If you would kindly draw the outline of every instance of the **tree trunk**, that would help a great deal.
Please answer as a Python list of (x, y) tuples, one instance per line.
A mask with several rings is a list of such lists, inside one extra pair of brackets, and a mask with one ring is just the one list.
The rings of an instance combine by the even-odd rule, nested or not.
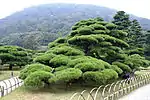
[(9, 68), (9, 70), (12, 70), (12, 65), (10, 65)]

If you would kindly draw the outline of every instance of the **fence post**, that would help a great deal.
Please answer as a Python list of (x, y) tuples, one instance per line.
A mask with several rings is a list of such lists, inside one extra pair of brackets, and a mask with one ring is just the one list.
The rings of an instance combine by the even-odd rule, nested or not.
[(93, 91), (97, 89), (96, 87), (92, 89), (89, 93), (87, 100), (89, 100), (90, 96), (92, 99), (93, 100), (94, 100), (94, 98), (92, 94)]
[[(4, 88), (4, 92), (6, 90), (7, 91), (6, 94), (8, 94), (8, 87), (6, 82), (4, 80), (3, 82), (6, 86), (6, 88)], [(5, 94), (4, 93), (4, 95), (5, 95)]]
[(1, 92), (1, 97), (5, 96), (4, 95), (4, 87), (2, 86), (0, 86)]
[[(96, 100), (97, 95), (100, 90), (103, 86), (102, 84), (100, 87), (99, 85), (99, 87), (96, 91), (94, 98), (94, 100)], [(102, 94), (101, 95), (102, 97)]]
[(17, 88), (16, 85), (16, 81), (14, 77), (12, 79), (14, 80), (15, 84), (14, 83), (15, 89)]
[(11, 92), (12, 90), (12, 85), (10, 80), (8, 80), (10, 84)]

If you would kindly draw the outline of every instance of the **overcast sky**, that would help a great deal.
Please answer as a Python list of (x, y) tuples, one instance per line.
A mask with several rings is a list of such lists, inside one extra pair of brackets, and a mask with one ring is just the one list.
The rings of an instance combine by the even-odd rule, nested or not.
[(142, 17), (149, 18), (150, 20), (150, 11), (149, 13), (150, 7), (150, 0), (0, 0), (0, 18), (2, 18), (11, 14), (17, 11), (23, 10), (25, 8), (35, 5), (50, 3), (59, 3), (57, 2), (64, 3), (71, 3), (88, 4), (94, 4), (103, 6), (116, 9), (119, 10), (123, 10), (129, 13)]

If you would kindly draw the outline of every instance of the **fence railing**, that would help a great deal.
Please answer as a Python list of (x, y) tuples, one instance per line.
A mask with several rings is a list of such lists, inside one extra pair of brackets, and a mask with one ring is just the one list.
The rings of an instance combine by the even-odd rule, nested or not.
[(98, 87), (93, 88), (91, 91), (84, 90), (80, 93), (74, 93), (70, 99), (68, 100), (117, 100), (122, 97), (128, 94), (134, 90), (142, 86), (146, 85), (150, 83), (150, 73), (145, 73), (147, 74), (132, 77), (128, 79), (115, 82), (111, 84), (103, 85), (102, 85)]
[(11, 78), (6, 80), (0, 81), (0, 97), (2, 97), (6, 95), (14, 90), (19, 87), (23, 85), (23, 81), (21, 80), (17, 77), (13, 77)]

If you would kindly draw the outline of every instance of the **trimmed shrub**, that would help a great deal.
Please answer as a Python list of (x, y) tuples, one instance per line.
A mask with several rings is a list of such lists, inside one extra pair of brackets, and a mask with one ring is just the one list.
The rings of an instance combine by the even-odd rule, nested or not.
[(67, 69), (55, 72), (54, 75), (55, 73), (55, 77), (54, 77), (50, 79), (49, 80), (50, 83), (54, 83), (52, 82), (59, 83), (66, 83), (71, 82), (80, 78), (82, 74), (82, 71), (79, 69), (71, 68), (67, 68)]
[(87, 35), (85, 36), (76, 36), (72, 38), (71, 37), (68, 41), (69, 44), (82, 46), (85, 45), (86, 45), (89, 44), (87, 45), (93, 44), (93, 45), (98, 43), (97, 39), (93, 38), (91, 35)]
[(57, 56), (50, 60), (50, 64), (55, 68), (63, 65), (67, 65), (70, 61), (71, 59), (67, 56), (61, 55), (57, 55)]
[(138, 69), (140, 67), (146, 67), (150, 66), (150, 61), (145, 59), (145, 58), (141, 56), (138, 54), (134, 54), (132, 55), (131, 55), (127, 57), (126, 58), (124, 62), (124, 63), (128, 65), (133, 69)]
[(83, 77), (82, 77), (84, 81), (88, 83), (91, 82), (91, 84), (100, 84), (98, 85), (102, 84), (106, 84), (110, 81), (114, 80), (118, 78), (118, 76), (117, 72), (113, 71), (115, 70), (110, 69), (106, 69), (102, 71), (94, 71), (96, 72), (92, 71), (88, 71), (84, 73), (83, 72)]
[(108, 23), (104, 26), (108, 29), (111, 30), (116, 29), (117, 25), (116, 25), (112, 23)]
[(59, 38), (54, 41), (48, 44), (48, 49), (52, 48), (53, 47), (60, 45), (58, 44), (62, 44), (66, 43), (66, 38)]
[(67, 56), (71, 56), (84, 55), (84, 52), (78, 49), (72, 48), (74, 47), (66, 46), (60, 46), (62, 47), (57, 47), (53, 48), (50, 50), (48, 51), (50, 52), (58, 55), (62, 54)]
[(100, 84), (98, 85), (103, 84), (102, 80), (103, 82), (103, 74), (99, 71), (95, 72), (91, 71), (88, 71), (82, 74), (84, 75), (82, 77), (84, 82), (88, 83), (89, 84)]
[(5, 62), (14, 60), (15, 58), (16, 57), (8, 53), (1, 53), (0, 55), (0, 59)]
[(36, 62), (41, 63), (46, 65), (50, 65), (49, 62), (50, 60), (56, 56), (55, 54), (51, 53), (46, 53), (44, 54), (36, 57), (36, 59), (35, 57), (33, 61)]
[(80, 63), (74, 66), (76, 67), (73, 68), (79, 68), (82, 72), (91, 71), (99, 71), (104, 69), (104, 67), (95, 63), (91, 61), (92, 62), (88, 62)]
[(120, 68), (125, 72), (131, 72), (131, 68), (127, 65), (123, 63), (119, 62), (114, 62), (111, 64), (116, 65)]
[(94, 30), (93, 33), (96, 34), (106, 34), (108, 32), (104, 30)]
[(123, 70), (116, 65), (112, 65), (111, 68), (117, 72), (118, 74), (122, 74), (123, 72)]
[(44, 84), (48, 84), (48, 79), (53, 78), (51, 77), (55, 77), (54, 76), (52, 73), (44, 71), (36, 71), (34, 72), (29, 75), (28, 76), (25, 80), (24, 83), (25, 87), (31, 89), (37, 89), (42, 88), (46, 85)]
[(78, 30), (72, 30), (70, 34), (72, 36), (76, 36), (74, 35), (78, 34)]
[(94, 24), (90, 26), (92, 27), (96, 30), (106, 30), (106, 27), (102, 25), (98, 24)]
[(61, 66), (56, 68), (55, 69), (56, 73), (58, 71), (64, 70), (70, 67), (66, 66)]
[(22, 70), (21, 70), (20, 74), (20, 78), (24, 80), (27, 76), (36, 71), (42, 71), (51, 72), (52, 70), (52, 68), (48, 66), (42, 64), (36, 63), (34, 64), (24, 66), (26, 67)]
[(116, 80), (118, 77), (118, 73), (112, 69), (105, 69), (102, 71), (101, 72), (103, 75), (103, 82), (104, 84), (109, 82), (112, 81)]
[(78, 29), (78, 33), (81, 35), (88, 35), (92, 33), (92, 30), (95, 29), (89, 26), (84, 26), (86, 27), (82, 27)]

